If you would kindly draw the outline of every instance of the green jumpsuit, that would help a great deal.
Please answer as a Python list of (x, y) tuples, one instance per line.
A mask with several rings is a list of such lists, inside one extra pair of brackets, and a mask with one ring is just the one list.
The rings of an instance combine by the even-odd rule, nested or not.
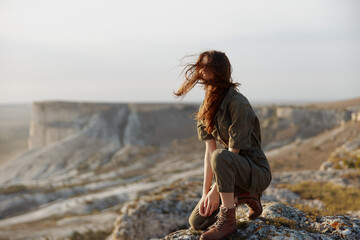
[[(215, 127), (211, 135), (205, 131), (202, 121), (198, 120), (197, 124), (198, 140), (214, 139), (224, 146), (226, 149), (216, 149), (211, 156), (211, 165), (217, 185), (218, 192), (233, 192), (236, 194), (245, 191), (253, 193), (262, 192), (269, 186), (272, 178), (270, 166), (268, 161), (261, 147), (261, 138), (260, 123), (247, 98), (233, 87), (230, 87), (215, 116)], [(189, 222), (193, 229), (205, 229), (214, 223), (219, 209), (215, 210), (211, 216), (204, 217), (199, 214), (199, 201), (189, 217)], [(241, 149), (238, 155), (227, 150), (229, 148)]]

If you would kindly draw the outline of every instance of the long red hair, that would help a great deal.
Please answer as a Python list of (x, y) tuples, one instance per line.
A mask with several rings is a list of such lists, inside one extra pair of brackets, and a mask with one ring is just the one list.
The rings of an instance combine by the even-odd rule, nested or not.
[[(181, 73), (185, 72), (184, 76), (185, 80), (179, 88), (174, 94), (178, 97), (184, 97), (197, 83), (205, 85), (206, 92), (202, 107), (199, 111), (195, 113), (195, 120), (201, 119), (203, 121), (206, 132), (211, 133), (214, 129), (215, 120), (214, 117), (223, 99), (227, 93), (230, 87), (234, 86), (236, 87), (240, 85), (240, 83), (234, 83), (231, 75), (232, 71), (232, 67), (228, 58), (223, 52), (213, 50), (211, 51), (206, 51), (201, 53), (195, 63), (191, 63), (186, 65)], [(200, 68), (205, 68), (213, 74), (213, 78), (209, 80), (204, 80), (199, 72)], [(207, 63), (205, 67), (202, 61), (206, 55), (207, 57)]]

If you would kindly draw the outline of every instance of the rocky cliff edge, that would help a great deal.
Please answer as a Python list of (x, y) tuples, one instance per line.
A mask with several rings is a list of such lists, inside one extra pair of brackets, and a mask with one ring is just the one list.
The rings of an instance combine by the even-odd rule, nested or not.
[[(192, 229), (188, 222), (189, 215), (201, 197), (201, 189), (202, 179), (200, 176), (179, 180), (166, 187), (163, 187), (153, 192), (145, 192), (135, 200), (127, 203), (123, 206), (117, 219), (114, 224), (114, 230), (107, 240), (153, 239), (185, 239), (194, 240), (199, 239), (203, 231)], [(319, 209), (311, 207), (306, 204), (291, 204), (272, 199), (277, 199), (270, 195), (277, 193), (272, 187), (265, 195), (263, 199), (263, 214), (257, 219), (252, 221), (247, 218), (247, 206), (242, 206), (238, 207), (236, 212), (238, 229), (229, 239), (360, 239), (360, 219), (349, 215), (338, 215), (326, 209)]]

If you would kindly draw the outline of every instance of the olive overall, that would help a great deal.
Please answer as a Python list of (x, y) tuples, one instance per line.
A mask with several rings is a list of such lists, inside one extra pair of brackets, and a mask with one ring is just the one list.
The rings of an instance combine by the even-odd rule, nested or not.
[[(261, 147), (261, 140), (260, 123), (247, 98), (233, 87), (231, 87), (222, 102), (215, 116), (215, 128), (211, 134), (207, 133), (204, 128), (202, 121), (198, 120), (197, 124), (198, 140), (214, 139), (224, 146), (226, 149), (216, 149), (211, 156), (211, 166), (214, 174), (218, 192), (234, 192), (234, 195), (241, 192), (246, 191), (252, 193), (263, 192), (270, 184), (272, 177), (269, 163)], [(204, 217), (199, 214), (199, 201), (189, 217), (189, 223), (193, 229), (203, 230), (210, 226), (216, 222), (216, 216), (219, 211), (219, 208), (213, 212), (210, 216)], [(240, 149), (239, 154), (228, 151), (228, 148)]]

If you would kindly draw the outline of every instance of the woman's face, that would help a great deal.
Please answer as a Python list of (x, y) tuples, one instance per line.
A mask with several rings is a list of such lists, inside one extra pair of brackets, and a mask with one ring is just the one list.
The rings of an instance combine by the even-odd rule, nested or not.
[[(202, 67), (199, 70), (199, 74), (201, 75), (204, 80), (211, 80), (214, 76), (214, 75), (210, 70), (209, 72), (208, 68)], [(206, 66), (208, 62), (208, 58), (206, 55), (202, 58), (201, 62), (202, 66)]]

